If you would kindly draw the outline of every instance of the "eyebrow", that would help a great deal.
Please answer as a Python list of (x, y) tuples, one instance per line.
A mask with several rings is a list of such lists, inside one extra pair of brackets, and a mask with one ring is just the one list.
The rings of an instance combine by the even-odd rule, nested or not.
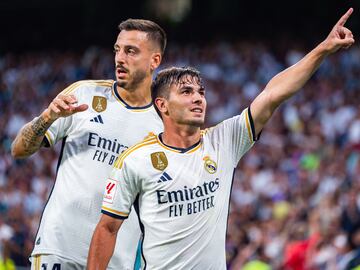
[(191, 90), (195, 87), (185, 85), (185, 86), (180, 87), (179, 89), (182, 90)]
[[(186, 85), (181, 87), (180, 86), (179, 90), (194, 90), (195, 87), (193, 86)], [(201, 87), (197, 90), (200, 91), (205, 91), (205, 87), (202, 85), (199, 86)]]
[[(126, 49), (130, 49), (128, 48), (134, 49), (138, 51), (140, 51), (140, 48), (134, 45), (124, 45), (123, 47)], [(114, 44), (114, 49), (117, 49), (121, 47), (117, 44)]]

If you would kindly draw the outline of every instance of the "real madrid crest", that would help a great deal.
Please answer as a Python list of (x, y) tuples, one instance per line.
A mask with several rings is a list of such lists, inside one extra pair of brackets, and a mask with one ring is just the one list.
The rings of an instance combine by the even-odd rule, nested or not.
[(100, 113), (101, 112), (106, 110), (107, 105), (107, 101), (105, 97), (99, 96), (94, 96), (93, 99), (92, 103), (92, 107), (95, 111)]
[(217, 170), (217, 166), (216, 162), (212, 161), (214, 160), (211, 160), (209, 156), (206, 156), (203, 158), (204, 162), (204, 166), (207, 172), (211, 174), (214, 174)]
[(168, 161), (166, 156), (164, 152), (156, 152), (151, 154), (151, 161), (154, 168), (158, 170), (163, 171), (168, 165)]

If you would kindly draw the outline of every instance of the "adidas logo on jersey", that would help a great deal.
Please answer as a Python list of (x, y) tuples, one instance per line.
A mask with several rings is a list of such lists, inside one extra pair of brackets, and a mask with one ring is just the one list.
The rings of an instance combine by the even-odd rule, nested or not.
[(90, 122), (94, 122), (104, 124), (103, 120), (101, 116), (102, 115), (97, 115), (97, 116), (90, 120)]
[(168, 181), (173, 180), (166, 172), (163, 172), (163, 173), (159, 180), (158, 179), (158, 183), (164, 182)]

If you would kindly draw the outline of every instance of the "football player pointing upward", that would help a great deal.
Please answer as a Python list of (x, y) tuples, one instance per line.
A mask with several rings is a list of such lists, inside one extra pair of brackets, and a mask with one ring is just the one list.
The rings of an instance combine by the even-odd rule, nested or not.
[[(166, 44), (165, 32), (155, 23), (150, 21), (129, 19), (119, 25), (120, 32), (114, 46), (115, 58), (116, 80), (82, 81), (74, 83), (59, 94), (42, 114), (23, 127), (12, 144), (12, 155), (17, 158), (27, 157), (38, 150), (42, 146), (51, 146), (62, 139), (62, 149), (55, 184), (42, 216), (31, 259), (33, 269), (85, 269), (88, 251), (92, 234), (99, 219), (104, 184), (118, 155), (123, 151), (144, 138), (151, 131), (158, 132), (162, 130), (162, 124), (152, 104), (150, 90), (153, 72), (160, 64)], [(110, 269), (133, 269), (137, 244), (141, 233), (136, 216), (130, 218), (118, 235), (119, 241), (124, 244), (119, 246), (110, 265)]]
[(164, 132), (150, 137), (124, 152), (116, 163), (106, 186), (113, 189), (106, 188), (102, 209), (103, 214), (97, 226), (92, 241), (88, 261), (89, 270), (105, 269), (113, 251), (117, 232), (131, 211), (131, 205), (135, 205), (139, 212), (144, 235), (143, 242), (144, 269), (200, 269), (226, 269), (225, 252), (225, 238), (229, 200), (234, 169), (243, 155), (251, 148), (259, 133), (279, 105), (298, 91), (312, 75), (326, 56), (342, 48), (347, 48), (354, 43), (353, 34), (343, 26), (351, 13), (351, 8), (335, 26), (325, 40), (296, 64), (272, 78), (262, 93), (239, 115), (224, 121), (214, 127), (201, 132), (200, 127), (204, 122), (206, 106), (205, 92), (199, 73), (191, 68), (170, 68), (159, 73), (152, 87), (153, 100), (164, 122)]

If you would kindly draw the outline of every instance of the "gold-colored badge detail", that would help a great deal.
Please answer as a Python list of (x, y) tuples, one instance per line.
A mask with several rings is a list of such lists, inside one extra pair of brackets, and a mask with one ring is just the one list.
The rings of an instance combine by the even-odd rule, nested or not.
[(164, 152), (156, 152), (151, 154), (151, 159), (153, 167), (158, 170), (163, 171), (168, 165), (168, 161), (166, 156)]
[(211, 160), (209, 156), (206, 156), (202, 159), (206, 162), (204, 162), (204, 166), (205, 168), (208, 173), (213, 174), (217, 171), (217, 165), (215, 161)]
[(92, 103), (92, 107), (95, 111), (100, 113), (101, 112), (106, 110), (107, 105), (107, 101), (105, 97), (99, 96), (94, 96), (93, 99)]

